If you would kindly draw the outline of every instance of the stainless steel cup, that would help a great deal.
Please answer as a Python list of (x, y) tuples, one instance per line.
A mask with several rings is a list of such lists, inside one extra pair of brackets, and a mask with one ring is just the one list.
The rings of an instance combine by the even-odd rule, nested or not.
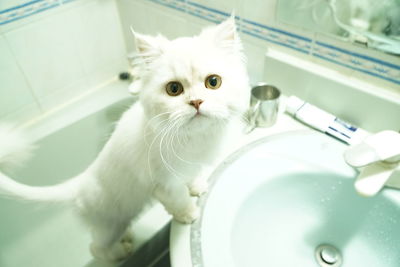
[(265, 84), (260, 84), (252, 88), (251, 93), (251, 98), (249, 114), (249, 119), (251, 130), (257, 127), (269, 127), (275, 124), (277, 118), (279, 106), (280, 90), (274, 86)]

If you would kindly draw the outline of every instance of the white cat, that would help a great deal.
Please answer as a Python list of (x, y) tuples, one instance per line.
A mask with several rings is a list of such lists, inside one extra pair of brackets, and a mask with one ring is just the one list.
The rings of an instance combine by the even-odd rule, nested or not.
[[(47, 187), (35, 187), (19, 184), (0, 172), (0, 192), (4, 195), (27, 200), (71, 203), (92, 231), (93, 241), (91, 245), (91, 252), (95, 257), (106, 260), (121, 260), (128, 256), (132, 248), (130, 237), (127, 231), (131, 221), (152, 198), (159, 200), (177, 221), (190, 224), (198, 215), (198, 210), (191, 196), (199, 195), (207, 190), (207, 182), (205, 178), (220, 153), (232, 138), (243, 130), (242, 116), (249, 104), (249, 84), (240, 43), (233, 17), (218, 25), (205, 29), (197, 36), (189, 38), (180, 38), (170, 41), (161, 36), (153, 37), (135, 33), (139, 79), (135, 80), (135, 87), (140, 89), (140, 100), (124, 113), (110, 139), (93, 163), (81, 174), (61, 184)], [(15, 135), (4, 132), (0, 134), (0, 162), (9, 161), (18, 161), (18, 152), (27, 150)]]

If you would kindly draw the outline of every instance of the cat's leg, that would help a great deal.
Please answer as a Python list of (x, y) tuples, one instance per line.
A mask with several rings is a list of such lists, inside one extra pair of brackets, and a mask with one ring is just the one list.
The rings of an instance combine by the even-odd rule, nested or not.
[(194, 196), (200, 196), (208, 191), (208, 179), (214, 169), (213, 167), (203, 167), (203, 168), (199, 175), (197, 176), (187, 184), (191, 195)]
[(200, 196), (208, 191), (208, 184), (207, 180), (202, 177), (198, 177), (192, 181), (190, 182), (188, 186), (190, 193), (191, 196)]
[(94, 257), (102, 260), (111, 261), (119, 261), (124, 259), (128, 257), (131, 253), (133, 248), (132, 243), (132, 235), (128, 229), (129, 223), (114, 222), (110, 223), (99, 222), (91, 226), (93, 240), (90, 246), (91, 251)]
[(157, 185), (154, 190), (154, 195), (164, 206), (169, 213), (173, 215), (174, 219), (180, 222), (185, 223), (191, 223), (197, 218), (199, 214), (199, 210), (191, 197), (188, 189), (186, 185), (179, 181), (169, 181), (168, 185), (162, 184)]
[(128, 227), (121, 239), (121, 242), (131, 243), (132, 245), (133, 241), (133, 235), (132, 231), (130, 227)]

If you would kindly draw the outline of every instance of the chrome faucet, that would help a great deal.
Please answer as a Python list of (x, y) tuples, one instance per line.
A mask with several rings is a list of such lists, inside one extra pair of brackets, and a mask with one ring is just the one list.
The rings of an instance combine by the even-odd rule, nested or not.
[(355, 187), (358, 193), (364, 196), (370, 197), (376, 194), (385, 186), (400, 189), (400, 134), (394, 131), (387, 130), (366, 137), (362, 142), (347, 149), (344, 154), (345, 161), (351, 166), (356, 168), (360, 168), (360, 173), (355, 182)]

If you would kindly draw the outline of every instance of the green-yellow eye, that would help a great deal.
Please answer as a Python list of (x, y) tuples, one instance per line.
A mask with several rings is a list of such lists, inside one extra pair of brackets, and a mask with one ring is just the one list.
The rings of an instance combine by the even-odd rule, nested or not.
[(217, 89), (221, 86), (222, 82), (222, 80), (220, 76), (215, 74), (214, 74), (207, 76), (207, 78), (205, 80), (205, 86), (210, 89)]
[(180, 95), (183, 91), (183, 86), (180, 82), (176, 81), (170, 81), (166, 86), (166, 92), (171, 96), (176, 96)]

